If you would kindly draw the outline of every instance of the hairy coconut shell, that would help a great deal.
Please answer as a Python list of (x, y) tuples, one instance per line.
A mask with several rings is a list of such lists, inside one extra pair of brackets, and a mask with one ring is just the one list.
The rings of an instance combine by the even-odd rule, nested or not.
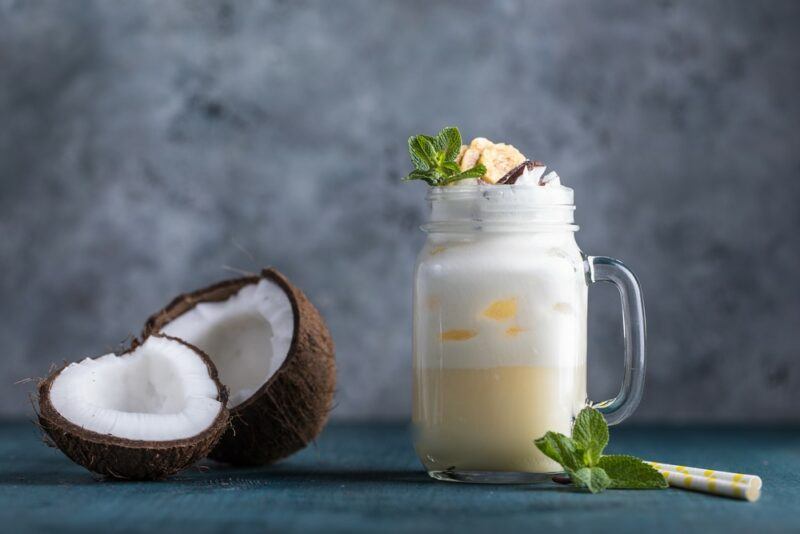
[[(65, 419), (53, 406), (50, 399), (50, 392), (53, 382), (66, 366), (60, 368), (41, 381), (38, 388), (39, 406), (38, 422), (57, 447), (72, 460), (93, 472), (120, 479), (144, 480), (162, 479), (190, 466), (207, 455), (228, 427), (229, 414), (225, 406), (227, 402), (227, 389), (219, 382), (217, 370), (210, 358), (199, 349), (179, 339), (164, 335), (159, 336), (179, 342), (195, 351), (202, 359), (208, 368), (210, 376), (217, 386), (219, 393), (218, 399), (224, 406), (210, 427), (194, 437), (168, 441), (131, 440), (89, 431)], [(136, 340), (124, 354), (132, 351), (140, 344)]]
[(301, 449), (318, 436), (327, 420), (332, 405), (336, 378), (333, 340), (321, 315), (304, 294), (275, 269), (270, 268), (262, 271), (261, 275), (228, 280), (176, 298), (164, 309), (149, 318), (142, 335), (143, 339), (161, 330), (165, 325), (202, 302), (215, 302), (227, 300), (244, 286), (257, 283), (264, 278), (276, 283), (286, 294), (292, 306), (294, 318), (294, 332), (289, 351), (280, 369), (248, 399), (231, 410), (230, 426), (209, 456), (216, 460), (241, 465), (262, 465), (272, 463)]

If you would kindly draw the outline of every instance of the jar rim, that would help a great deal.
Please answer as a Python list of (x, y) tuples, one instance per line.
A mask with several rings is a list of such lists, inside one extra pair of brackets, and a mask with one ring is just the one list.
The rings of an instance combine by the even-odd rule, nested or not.
[(439, 187), (430, 187), (426, 197), (431, 209), (429, 222), (421, 227), (423, 231), (428, 232), (522, 231), (536, 231), (577, 230), (574, 220), (573, 189), (560, 185), (543, 186), (526, 184), (501, 185), (472, 183), (468, 185), (458, 185)]
[(472, 184), (458, 184), (447, 186), (433, 186), (428, 188), (426, 197), (428, 201), (455, 201), (476, 199), (480, 197), (497, 202), (516, 202), (531, 206), (574, 206), (574, 191), (570, 188), (562, 185), (550, 186), (545, 186), (533, 184), (502, 184), (474, 183)]

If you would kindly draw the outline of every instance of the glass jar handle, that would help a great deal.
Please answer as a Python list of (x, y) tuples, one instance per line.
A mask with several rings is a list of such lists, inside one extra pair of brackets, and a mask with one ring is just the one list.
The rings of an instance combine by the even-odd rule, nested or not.
[(621, 296), (624, 343), (624, 375), (622, 385), (618, 394), (615, 398), (597, 403), (592, 403), (605, 417), (609, 425), (617, 424), (631, 415), (638, 405), (642, 397), (645, 373), (645, 315), (641, 287), (635, 275), (621, 262), (613, 258), (598, 256), (586, 256), (585, 267), (587, 278), (590, 283), (601, 282), (609, 282), (616, 286)]

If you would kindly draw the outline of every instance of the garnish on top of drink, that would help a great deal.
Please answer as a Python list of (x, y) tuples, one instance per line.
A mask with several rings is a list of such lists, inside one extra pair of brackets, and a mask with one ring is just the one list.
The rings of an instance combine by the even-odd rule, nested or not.
[(542, 162), (529, 159), (513, 146), (505, 143), (495, 143), (483, 137), (474, 138), (468, 145), (462, 143), (462, 137), (457, 127), (444, 127), (435, 137), (422, 134), (410, 137), (408, 141), (409, 152), (415, 168), (404, 180), (422, 180), (432, 186), (444, 186), (471, 183), (498, 185), (546, 185), (550, 183), (560, 184), (560, 180), (556, 172), (545, 173), (546, 167)]

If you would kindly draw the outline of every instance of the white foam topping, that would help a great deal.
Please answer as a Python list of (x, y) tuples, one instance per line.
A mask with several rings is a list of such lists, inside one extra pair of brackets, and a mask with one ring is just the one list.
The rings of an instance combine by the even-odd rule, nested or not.
[[(533, 234), (490, 234), (461, 241), (437, 240), (425, 247), (417, 273), (415, 308), (416, 350), (425, 355), (417, 363), (422, 367), (451, 368), (484, 368), (498, 366), (533, 365), (552, 367), (571, 367), (585, 364), (586, 286), (580, 252), (570, 232)], [(503, 301), (513, 302), (513, 314), (499, 319), (484, 314), (494, 304)], [(464, 339), (443, 339), (447, 332), (468, 332)]]

